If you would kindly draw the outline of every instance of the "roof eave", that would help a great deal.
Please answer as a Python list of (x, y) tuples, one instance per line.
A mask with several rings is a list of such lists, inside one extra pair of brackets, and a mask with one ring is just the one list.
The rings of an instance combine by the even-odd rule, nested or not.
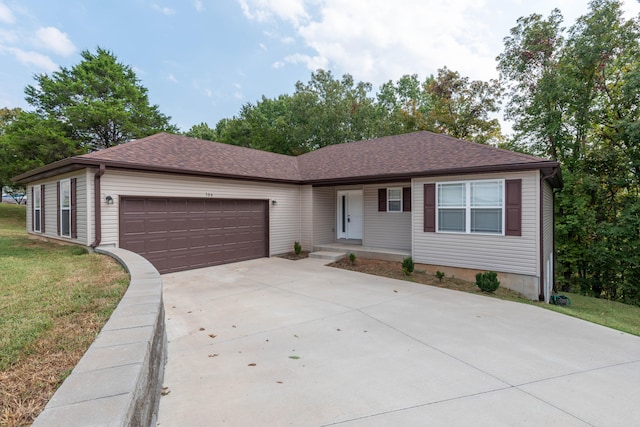
[[(541, 161), (541, 162), (517, 164), (477, 166), (472, 167), (443, 169), (393, 174), (372, 175), (353, 177), (345, 177), (322, 179), (312, 179), (304, 180), (304, 183), (319, 186), (373, 183), (406, 181), (414, 178), (442, 176), (465, 175), (484, 173), (507, 172), (513, 172), (535, 170), (540, 170), (545, 176), (553, 174), (556, 169), (559, 171), (559, 163), (551, 161)], [(558, 172), (557, 178), (550, 181), (551, 185), (558, 188), (562, 187), (562, 181), (561, 176)]]
[(17, 183), (27, 183), (73, 171), (88, 167), (103, 165), (112, 169), (151, 172), (167, 173), (183, 175), (215, 177), (216, 178), (237, 179), (241, 180), (267, 182), (293, 184), (301, 184), (301, 179), (293, 179), (253, 176), (220, 173), (164, 167), (159, 167), (141, 164), (135, 164), (108, 160), (92, 159), (80, 157), (73, 157), (58, 161), (42, 167), (17, 176), (11, 179)]

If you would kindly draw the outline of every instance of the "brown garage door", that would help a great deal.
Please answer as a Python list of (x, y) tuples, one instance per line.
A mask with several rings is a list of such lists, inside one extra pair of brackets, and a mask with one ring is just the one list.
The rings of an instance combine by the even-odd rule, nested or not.
[(207, 199), (140, 197), (122, 197), (120, 201), (120, 247), (127, 249), (142, 255), (154, 265), (161, 274), (258, 258), (268, 256), (268, 201), (261, 200)]

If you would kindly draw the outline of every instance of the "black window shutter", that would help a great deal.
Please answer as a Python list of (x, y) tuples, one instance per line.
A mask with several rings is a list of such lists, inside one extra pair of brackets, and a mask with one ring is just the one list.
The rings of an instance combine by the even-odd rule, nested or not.
[(430, 184), (424, 184), (424, 232), (436, 232), (436, 199), (435, 182)]
[(411, 212), (411, 187), (403, 187), (403, 212)]
[(71, 238), (77, 238), (77, 217), (76, 196), (77, 179), (73, 177), (70, 181), (70, 205), (71, 213), (70, 211), (71, 217)]
[(60, 183), (58, 180), (57, 185), (57, 198), (56, 196), (57, 202), (56, 222), (57, 224), (57, 233), (58, 237), (61, 234), (60, 225)]
[(379, 188), (378, 191), (378, 211), (381, 212), (386, 212), (387, 210), (387, 189), (385, 188)]
[(31, 231), (35, 231), (35, 203), (34, 192), (34, 188), (32, 185), (31, 190), (31, 197), (30, 195), (31, 206), (32, 218)]
[(505, 180), (505, 187), (506, 199), (505, 208), (506, 209), (505, 216), (505, 235), (510, 236), (521, 236), (521, 227), (522, 209), (521, 205), (522, 193), (522, 179), (513, 179), (511, 180)]
[(41, 219), (40, 221), (41, 233), (45, 233), (45, 203), (45, 186), (43, 183), (40, 187), (41, 195), (41, 211), (40, 215)]

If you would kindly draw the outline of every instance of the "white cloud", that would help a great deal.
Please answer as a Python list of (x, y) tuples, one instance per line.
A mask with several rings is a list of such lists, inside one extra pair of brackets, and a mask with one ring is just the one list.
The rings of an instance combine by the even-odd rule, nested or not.
[(27, 51), (17, 48), (0, 48), (0, 52), (5, 51), (15, 56), (16, 59), (21, 63), (28, 66), (35, 66), (35, 67), (50, 73), (58, 69), (58, 65), (47, 56), (33, 51)]
[(302, 22), (308, 20), (309, 16), (305, 9), (305, 0), (238, 0), (242, 10), (247, 18), (260, 22), (264, 22), (276, 18), (289, 22), (297, 26)]
[[(567, 26), (572, 25), (577, 17), (587, 12), (588, 5), (585, 0), (544, 0), (533, 2), (494, 0), (403, 0), (400, 4), (386, 0), (247, 0), (238, 0), (243, 12), (248, 19), (262, 23), (270, 30), (264, 34), (271, 35), (283, 32), (282, 23), (289, 24), (304, 48), (285, 54), (284, 61), (293, 64), (304, 64), (310, 71), (318, 68), (331, 69), (335, 74), (350, 73), (357, 79), (370, 82), (377, 86), (389, 80), (395, 80), (405, 74), (417, 73), (421, 79), (445, 66), (475, 80), (490, 80), (498, 77), (495, 58), (503, 51), (503, 39), (516, 24), (519, 17), (537, 13), (547, 16), (554, 7), (561, 7)], [(631, 16), (640, 11), (640, 6), (633, 0), (626, 0), (626, 16)], [(293, 45), (294, 39), (289, 37), (280, 41)], [(273, 64), (274, 68), (283, 61), (279, 60)]]
[(259, 43), (259, 46), (261, 50), (266, 51), (268, 50), (266, 45), (263, 43)]
[(213, 93), (212, 93), (211, 89), (207, 88), (204, 91), (205, 95), (208, 97), (212, 97)]
[(172, 73), (170, 73), (167, 78), (170, 82), (175, 83), (179, 83), (179, 82), (176, 78)]
[(196, 11), (201, 12), (205, 10), (202, 0), (195, 0), (194, 4)]
[(44, 27), (36, 30), (36, 36), (40, 44), (45, 47), (45, 48), (63, 56), (70, 56), (76, 51), (76, 47), (69, 39), (67, 34), (54, 27)]
[(10, 24), (15, 22), (15, 18), (12, 12), (7, 6), (2, 3), (0, 3), (0, 22), (8, 23)]
[(154, 10), (167, 16), (171, 16), (175, 14), (177, 12), (173, 9), (168, 7), (161, 6), (157, 4), (153, 4), (153, 6), (152, 6)]
[(292, 37), (288, 36), (281, 38), (281, 42), (284, 44), (291, 44), (295, 43), (295, 39)]
[(281, 61), (277, 61), (272, 64), (272, 68), (276, 69), (280, 69), (284, 67), (285, 65), (285, 63)]

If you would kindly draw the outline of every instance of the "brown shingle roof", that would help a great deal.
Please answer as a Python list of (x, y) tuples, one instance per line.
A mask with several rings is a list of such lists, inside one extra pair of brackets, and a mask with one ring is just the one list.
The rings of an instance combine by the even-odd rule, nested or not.
[(424, 131), (328, 146), (313, 152), (307, 153), (298, 157), (298, 166), (305, 181), (318, 182), (344, 179), (401, 176), (431, 175), (466, 171), (489, 170), (538, 169), (534, 166), (543, 163), (553, 163), (540, 158), (454, 138), (445, 135)]
[(145, 138), (81, 156), (79, 158), (112, 162), (121, 167), (130, 167), (160, 170), (174, 170), (186, 173), (193, 172), (223, 176), (266, 179), (274, 181), (301, 181), (297, 161), (294, 157), (226, 144), (202, 140), (166, 133), (160, 133)]
[(447, 174), (536, 169), (542, 169), (545, 175), (552, 173), (559, 165), (555, 162), (429, 132), (423, 131), (371, 140), (332, 145), (297, 157), (289, 156), (170, 134), (161, 133), (107, 149), (57, 162), (16, 177), (17, 181), (26, 182), (54, 174), (56, 170), (68, 170), (86, 165), (104, 164), (108, 167), (147, 170), (282, 182), (324, 184), (344, 182), (360, 182), (405, 179), (415, 176), (443, 175)]

